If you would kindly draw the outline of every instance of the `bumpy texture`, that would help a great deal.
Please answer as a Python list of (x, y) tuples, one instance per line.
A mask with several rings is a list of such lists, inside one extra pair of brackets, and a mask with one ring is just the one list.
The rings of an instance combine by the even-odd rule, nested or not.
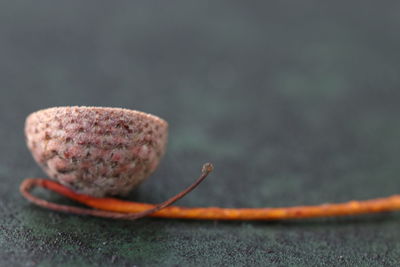
[(78, 192), (94, 196), (117, 195), (125, 195), (146, 178), (155, 170), (165, 150), (168, 132), (168, 123), (155, 116), (138, 111), (116, 108), (84, 107), (59, 107), (46, 109), (33, 113), (26, 118), (25, 131), (27, 144), (35, 159), (50, 177)]

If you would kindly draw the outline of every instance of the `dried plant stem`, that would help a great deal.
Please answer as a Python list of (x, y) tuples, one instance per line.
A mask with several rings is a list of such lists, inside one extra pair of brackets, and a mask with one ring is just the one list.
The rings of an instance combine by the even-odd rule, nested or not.
[(196, 181), (184, 190), (173, 197), (157, 205), (148, 205), (144, 209), (138, 210), (132, 213), (108, 211), (99, 207), (98, 210), (81, 208), (53, 203), (47, 201), (36, 197), (30, 194), (30, 190), (35, 187), (38, 186), (48, 189), (75, 200), (79, 202), (84, 201), (88, 201), (91, 203), (96, 202), (97, 199), (105, 201), (111, 200), (117, 200), (110, 198), (95, 198), (85, 195), (73, 193), (74, 192), (58, 183), (43, 179), (25, 179), (20, 186), (20, 191), (23, 196), (31, 202), (39, 206), (57, 211), (82, 215), (89, 215), (93, 216), (117, 219), (126, 219), (133, 220), (148, 216), (169, 206), (186, 195), (199, 185), (208, 175), (213, 169), (212, 164), (207, 163), (203, 165), (201, 176)]
[[(43, 179), (26, 179), (21, 185), (20, 190), (24, 197), (37, 205), (54, 210), (77, 214), (104, 217), (118, 219), (137, 219), (146, 216), (165, 218), (193, 219), (216, 220), (276, 220), (342, 216), (386, 212), (400, 210), (400, 195), (395, 195), (388, 197), (362, 201), (352, 201), (344, 203), (332, 204), (326, 204), (311, 206), (298, 206), (278, 208), (246, 208), (238, 209), (230, 208), (208, 207), (191, 208), (187, 207), (169, 206), (174, 202), (179, 199), (192, 190), (212, 171), (212, 164), (206, 165), (203, 168), (202, 174), (196, 182), (181, 193), (165, 202), (158, 205), (126, 201), (113, 198), (98, 198), (76, 193), (69, 189), (55, 182)], [(95, 209), (86, 209), (55, 204), (35, 197), (28, 192), (35, 186), (39, 186), (58, 193)]]

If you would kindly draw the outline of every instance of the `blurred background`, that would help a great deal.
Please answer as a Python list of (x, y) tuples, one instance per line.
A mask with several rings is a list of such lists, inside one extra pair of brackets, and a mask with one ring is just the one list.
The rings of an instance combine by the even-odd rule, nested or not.
[[(146, 219), (139, 222), (118, 222), (50, 213), (29, 205), (18, 194), (18, 185), (24, 177), (43, 176), (25, 147), (23, 133), (24, 119), (30, 113), (46, 107), (74, 105), (124, 107), (149, 112), (165, 119), (171, 124), (168, 151), (156, 173), (131, 195), (131, 199), (150, 202), (162, 201), (193, 181), (204, 162), (213, 161), (216, 170), (205, 183), (178, 204), (195, 206), (257, 207), (321, 203), (378, 197), (397, 193), (400, 184), (398, 159), (400, 127), (398, 117), (400, 109), (399, 2), (339, 1), (328, 3), (316, 1), (243, 2), (237, 1), (168, 1), (142, 2), (120, 1), (3, 1), (0, 5), (0, 187), (1, 256), (7, 264), (19, 262), (27, 265), (64, 263), (101, 265), (106, 263), (183, 265), (190, 264), (313, 264), (318, 260), (328, 264), (395, 264), (400, 255), (398, 216), (363, 221), (319, 221), (308, 224), (225, 223), (170, 221)], [(49, 199), (62, 201), (59, 197), (48, 194)]]

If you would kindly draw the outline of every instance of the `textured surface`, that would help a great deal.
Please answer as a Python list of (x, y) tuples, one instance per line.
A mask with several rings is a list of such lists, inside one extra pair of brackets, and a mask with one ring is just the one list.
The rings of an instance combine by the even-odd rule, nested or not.
[(153, 173), (166, 150), (168, 123), (152, 115), (125, 109), (90, 107), (59, 107), (37, 111), (28, 117), (25, 124), (25, 133), (28, 147), (32, 152), (34, 158), (49, 176), (77, 192), (99, 197), (109, 195), (125, 195), (146, 178)]
[[(160, 116), (169, 122), (169, 148), (155, 173), (130, 195), (129, 199), (157, 203), (175, 194), (195, 179), (203, 163), (210, 160), (216, 169), (199, 188), (180, 201), (179, 205), (198, 206), (252, 207), (311, 204), (377, 197), (399, 193), (400, 109), (399, 3), (376, 1), (333, 1), (323, 4), (318, 1), (281, 1), (267, 4), (230, 1), (207, 2), (201, 1), (119, 2), (61, 1), (30, 2), (14, 0), (0, 2), (0, 266), (30, 266), (81, 265), (108, 266), (112, 263), (122, 266), (146, 266), (160, 264), (168, 266), (223, 265), (322, 266), (397, 266), (400, 255), (400, 213), (337, 219), (271, 223), (194, 221), (147, 219), (134, 222), (114, 221), (57, 214), (30, 205), (17, 192), (19, 183), (26, 177), (45, 177), (25, 146), (23, 131), (25, 116), (41, 108), (69, 105), (112, 106), (136, 109)], [(63, 198), (37, 190), (38, 195), (63, 203)]]

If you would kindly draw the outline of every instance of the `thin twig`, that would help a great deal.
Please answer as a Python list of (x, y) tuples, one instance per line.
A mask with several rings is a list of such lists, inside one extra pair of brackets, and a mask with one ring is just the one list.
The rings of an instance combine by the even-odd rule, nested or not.
[[(23, 196), (31, 202), (39, 206), (52, 210), (81, 215), (89, 215), (93, 216), (117, 219), (126, 219), (133, 220), (148, 216), (149, 215), (165, 208), (169, 206), (186, 195), (199, 185), (208, 175), (213, 169), (212, 164), (208, 163), (203, 165), (201, 176), (196, 181), (184, 190), (171, 198), (157, 205), (152, 206), (147, 209), (134, 213), (128, 213), (100, 210), (81, 208), (53, 203), (39, 198), (31, 194), (30, 192), (34, 187), (38, 186), (53, 190), (48, 186), (52, 182), (44, 179), (25, 179), (20, 186), (20, 191)], [(54, 183), (59, 186), (62, 185)]]
[[(20, 189), (22, 194), (30, 201), (40, 206), (58, 211), (62, 211), (72, 213), (119, 219), (137, 219), (145, 216), (165, 218), (193, 219), (216, 220), (277, 220), (310, 218), (357, 215), (364, 214), (394, 211), (400, 210), (400, 195), (395, 195), (383, 198), (360, 201), (351, 201), (343, 203), (324, 204), (312, 206), (301, 206), (270, 208), (244, 208), (240, 209), (230, 208), (208, 207), (193, 207), (193, 208), (174, 206), (168, 206), (182, 197), (196, 187), (212, 170), (212, 164), (206, 164), (203, 168), (202, 174), (198, 180), (192, 185), (181, 193), (170, 199), (158, 205), (120, 200), (115, 198), (98, 198), (76, 193), (70, 189), (60, 184), (53, 181), (42, 179), (27, 179), (21, 185)], [(86, 205), (96, 209), (93, 210), (67, 206), (51, 203), (33, 196), (28, 192), (35, 186), (39, 186), (55, 192)]]

